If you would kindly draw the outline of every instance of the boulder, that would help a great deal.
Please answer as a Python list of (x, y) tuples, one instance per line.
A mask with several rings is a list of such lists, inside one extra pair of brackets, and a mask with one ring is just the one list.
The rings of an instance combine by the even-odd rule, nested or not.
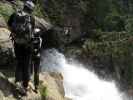
[(0, 27), (7, 27), (7, 25), (5, 20), (0, 14)]
[(34, 16), (35, 20), (35, 26), (40, 28), (41, 30), (45, 32), (46, 31), (52, 28), (53, 27), (52, 24), (51, 24), (42, 18), (40, 18), (36, 16)]
[(20, 99), (25, 100), (41, 100), (41, 95), (39, 93), (37, 94), (30, 90), (28, 93), (28, 96), (24, 97), (20, 96), (18, 92), (14, 89), (16, 89), (16, 86), (13, 81), (15, 79), (11, 78), (13, 79), (10, 79), (5, 76), (0, 72), (0, 85), (1, 83), (0, 88), (0, 100), (16, 100)]
[[(2, 73), (0, 72), (0, 100), (19, 100), (17, 99), (24, 100), (45, 100), (43, 99), (48, 100), (67, 100), (69, 99), (65, 99), (64, 94), (65, 96), (63, 85), (62, 75), (59, 73), (52, 73), (44, 72), (40, 74), (40, 81), (39, 92), (36, 94), (33, 90), (33, 85), (31, 80), (30, 85), (30, 87), (28, 91), (28, 95), (26, 96), (21, 96), (16, 90), (15, 92), (16, 86), (14, 83), (14, 78), (12, 77), (9, 78)], [(45, 89), (47, 90), (44, 90)]]
[(0, 47), (3, 48), (13, 48), (12, 42), (10, 38), (10, 33), (11, 33), (8, 29), (4, 28), (0, 28)]
[(0, 67), (1, 65), (0, 69), (3, 68), (7, 68), (9, 65), (11, 70), (12, 68), (11, 67), (14, 62), (14, 60), (13, 47), (12, 42), (9, 37), (10, 35), (10, 31), (8, 29), (4, 28), (0, 28), (0, 57), (1, 61), (0, 62)]
[(41, 74), (40, 77), (41, 82), (42, 80), (42, 85), (46, 87), (47, 87), (47, 94), (49, 95), (46, 95), (46, 100), (65, 100), (65, 94), (63, 86), (63, 79), (61, 74), (59, 73), (51, 73), (45, 72)]

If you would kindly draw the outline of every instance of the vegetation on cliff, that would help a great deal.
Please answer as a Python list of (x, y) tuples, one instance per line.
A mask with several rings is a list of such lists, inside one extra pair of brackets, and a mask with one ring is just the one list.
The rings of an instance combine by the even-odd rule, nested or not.
[(86, 34), (85, 36), (89, 37), (88, 39), (84, 38), (81, 38), (86, 42), (78, 43), (75, 49), (75, 46), (69, 45), (66, 49), (69, 53), (73, 53), (75, 55), (83, 56), (85, 57), (85, 61), (89, 62), (90, 58), (93, 65), (94, 67), (99, 70), (100, 74), (104, 73), (104, 77), (106, 74), (111, 74), (111, 76), (115, 77), (119, 81), (124, 84), (128, 87), (132, 87), (133, 85), (133, 65), (132, 61), (133, 57), (133, 43), (132, 45), (133, 37), (133, 29), (132, 31), (133, 23), (133, 18), (132, 14), (133, 10), (133, 6), (132, 8), (133, 2), (130, 0), (118, 0), (120, 1), (112, 0), (104, 0), (100, 1), (92, 0), (74, 0), (70, 1), (62, 0), (45, 0), (43, 9), (45, 10), (53, 24), (61, 26), (63, 28), (65, 27), (70, 28), (70, 34), (76, 34), (80, 33), (82, 34)]
[[(132, 30), (133, 24), (133, 14), (132, 16), (133, 10), (133, 1), (131, 0), (98, 0), (100, 1), (92, 0), (41, 0), (37, 0), (37, 6), (36, 6), (34, 14), (41, 17), (48, 18), (51, 22), (53, 24), (60, 27), (64, 30), (65, 29), (69, 29), (70, 40), (72, 34), (76, 34), (74, 36), (78, 34), (84, 35), (87, 36), (82, 38), (77, 38), (77, 39), (82, 41), (82, 43), (76, 43), (76, 50), (73, 45), (68, 45), (68, 48), (64, 48), (70, 53), (74, 53), (74, 55), (79, 55), (80, 57), (83, 56), (88, 63), (90, 59), (93, 64), (94, 68), (98, 70), (98, 74), (99, 73), (103, 75), (109, 74), (125, 85), (129, 88), (133, 87), (133, 60), (132, 62), (133, 56), (133, 28)], [(13, 7), (10, 4), (6, 3), (0, 3), (0, 15), (1, 15), (7, 20), (9, 16), (13, 11)]]
[(12, 6), (10, 4), (6, 3), (4, 3), (0, 2), (0, 17), (1, 15), (4, 19), (5, 17), (6, 22), (7, 21), (9, 17), (13, 12), (14, 11)]

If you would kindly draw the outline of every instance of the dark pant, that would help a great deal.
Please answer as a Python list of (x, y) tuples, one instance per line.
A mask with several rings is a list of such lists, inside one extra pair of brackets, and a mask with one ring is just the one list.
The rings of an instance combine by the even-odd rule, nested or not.
[(33, 63), (34, 77), (34, 82), (35, 88), (37, 88), (39, 84), (39, 77), (40, 63), (40, 54), (36, 55), (34, 55), (33, 58)]
[(14, 49), (17, 62), (17, 64), (15, 74), (15, 78), (16, 82), (21, 81), (23, 82), (23, 86), (26, 87), (28, 86), (28, 83), (30, 79), (31, 64), (31, 49), (25, 46), (26, 45), (14, 44)]

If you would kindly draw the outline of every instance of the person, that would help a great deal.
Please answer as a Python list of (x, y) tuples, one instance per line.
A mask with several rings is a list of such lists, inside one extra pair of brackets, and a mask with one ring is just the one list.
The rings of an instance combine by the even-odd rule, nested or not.
[(39, 77), (40, 63), (40, 54), (42, 42), (41, 34), (41, 30), (38, 28), (36, 28), (35, 27), (33, 36), (32, 41), (32, 46), (33, 44), (32, 48), (33, 46), (32, 51), (33, 49), (32, 54), (32, 64), (34, 65), (32, 65), (34, 72), (34, 81), (35, 91), (37, 94), (38, 90), (37, 92), (39, 84)]
[(22, 82), (22, 85), (24, 90), (23, 95), (26, 95), (27, 93), (28, 88), (28, 84), (30, 80), (32, 60), (32, 36), (35, 25), (35, 20), (33, 16), (32, 18), (32, 14), (34, 7), (34, 3), (31, 1), (26, 1), (24, 5), (24, 6), (23, 10), (20, 10), (13, 13), (10, 17), (8, 21), (8, 25), (11, 31), (11, 35), (10, 36), (12, 40), (14, 46), (14, 50), (17, 62), (17, 64), (15, 74), (15, 83), (18, 84), (18, 82)]

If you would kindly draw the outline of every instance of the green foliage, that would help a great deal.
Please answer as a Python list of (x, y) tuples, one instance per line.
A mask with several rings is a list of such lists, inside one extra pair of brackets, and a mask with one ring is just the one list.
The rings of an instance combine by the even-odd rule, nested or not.
[[(133, 86), (133, 61), (132, 63), (133, 55), (133, 42), (132, 44), (133, 39), (133, 35), (129, 33), (121, 32), (117, 32), (119, 33), (114, 32), (106, 33), (108, 32), (99, 33), (101, 34), (100, 40), (96, 42), (92, 40), (91, 41), (89, 40), (86, 41), (83, 47), (83, 55), (85, 55), (90, 58), (90, 57), (93, 58), (99, 59), (98, 60), (100, 64), (103, 64), (110, 63), (108, 64), (113, 66), (111, 67), (114, 69), (119, 69), (119, 74), (121, 77), (120, 81), (121, 80), (124, 80), (126, 85), (131, 86)], [(113, 70), (115, 71), (113, 73), (117, 74), (117, 70)], [(110, 67), (108, 66), (106, 65), (106, 67)], [(110, 62), (105, 62), (108, 61)], [(114, 76), (117, 77), (119, 76)]]
[(121, 16), (109, 15), (105, 17), (103, 26), (103, 30), (108, 31), (115, 31), (119, 32), (125, 30), (125, 24), (123, 18)]
[[(127, 11), (125, 14), (124, 10), (125, 11), (123, 8), (123, 1), (109, 0), (103, 0), (105, 1), (101, 1), (97, 2), (96, 10), (97, 9), (98, 9), (96, 13), (98, 14), (96, 14), (97, 18), (96, 20), (97, 22), (97, 27), (102, 29), (102, 31), (120, 31), (118, 32), (123, 31), (125, 30), (125, 23), (126, 19), (123, 17), (127, 16)], [(105, 4), (107, 5), (104, 5)]]
[(46, 100), (45, 99), (48, 94), (47, 93), (47, 87), (45, 87), (41, 85), (39, 88), (40, 94), (41, 92), (42, 100)]
[(37, 0), (35, 8), (33, 14), (39, 17), (43, 17), (41, 18), (45, 17), (45, 14), (43, 8), (43, 2), (42, 4), (41, 0)]
[(46, 4), (48, 5), (44, 5), (44, 9), (48, 15), (49, 18), (51, 22), (55, 25), (57, 25), (62, 26), (63, 24), (63, 17), (66, 15), (63, 15), (64, 7), (65, 7), (63, 1), (59, 0), (55, 1), (53, 0), (49, 0)]
[(14, 11), (11, 5), (4, 3), (0, 3), (0, 15), (4, 16), (2, 17), (5, 18), (6, 22), (7, 21), (9, 17)]
[[(57, 1), (53, 0), (49, 0), (45, 3), (44, 4), (44, 9), (48, 15), (48, 16), (53, 24), (55, 25), (62, 26), (71, 26), (73, 27), (77, 25), (77, 23), (80, 23), (81, 25), (81, 27), (80, 27), (82, 31), (87, 31), (92, 28), (94, 28), (95, 24), (95, 6), (96, 0), (55, 0)], [(76, 18), (78, 22), (75, 22)]]
[[(110, 10), (110, 6), (108, 6), (112, 3), (108, 0), (104, 0), (102, 1), (98, 0), (96, 3), (96, 15), (97, 19), (96, 17), (97, 27), (102, 29), (104, 24), (104, 18), (106, 17)], [(103, 2), (104, 2), (104, 3), (103, 4)]]
[(128, 16), (126, 20), (126, 23), (125, 27), (126, 31), (132, 34), (133, 34), (133, 16)]

